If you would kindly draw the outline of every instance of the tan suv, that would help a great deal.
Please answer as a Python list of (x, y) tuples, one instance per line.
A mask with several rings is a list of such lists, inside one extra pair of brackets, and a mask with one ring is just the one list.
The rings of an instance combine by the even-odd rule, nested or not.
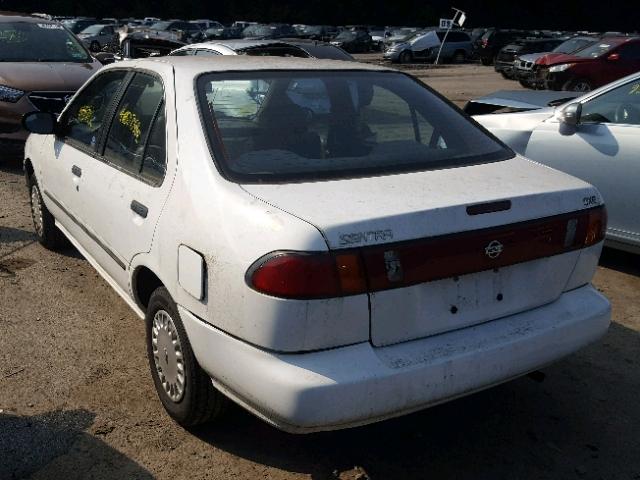
[(0, 19), (0, 147), (1, 155), (18, 154), (22, 151), (28, 133), (23, 128), (21, 122), (22, 116), (26, 113), (37, 110), (58, 114), (75, 92), (101, 65), (88, 51), (77, 38), (61, 24), (41, 18), (8, 14), (1, 14)]

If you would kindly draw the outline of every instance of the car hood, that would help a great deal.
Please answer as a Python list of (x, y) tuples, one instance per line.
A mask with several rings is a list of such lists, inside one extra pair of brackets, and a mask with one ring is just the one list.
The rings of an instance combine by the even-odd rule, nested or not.
[(518, 57), (521, 61), (530, 62), (535, 62), (540, 58), (548, 54), (549, 53), (545, 52), (543, 53), (537, 53), (525, 54), (521, 55)]
[(501, 90), (486, 96), (471, 100), (465, 105), (464, 110), (468, 115), (474, 115), (490, 113), (507, 108), (512, 112), (517, 111), (522, 111), (537, 110), (549, 107), (554, 107), (560, 105), (580, 96), (580, 92), (556, 91), (513, 91)]
[(84, 84), (86, 80), (102, 66), (96, 59), (91, 63), (62, 62), (58, 63), (36, 62), (0, 62), (0, 84), (26, 91), (74, 91)]
[(545, 65), (555, 65), (569, 63), (585, 63), (593, 61), (597, 59), (592, 58), (578, 57), (574, 55), (566, 54), (559, 54), (556, 56), (548, 58), (548, 63)]

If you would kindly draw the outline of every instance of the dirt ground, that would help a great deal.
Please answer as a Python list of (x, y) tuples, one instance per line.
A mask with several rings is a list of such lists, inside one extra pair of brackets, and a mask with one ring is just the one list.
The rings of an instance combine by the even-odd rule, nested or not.
[[(284, 434), (236, 407), (224, 421), (187, 431), (174, 424), (163, 411), (153, 389), (145, 354), (143, 324), (74, 249), (52, 254), (34, 242), (27, 195), (19, 162), (0, 158), (0, 480), (27, 477), (38, 479), (104, 479), (149, 478), (196, 479), (259, 478), (282, 479), (570, 479), (640, 479), (640, 260), (635, 256), (606, 250), (594, 282), (612, 301), (614, 322), (603, 340), (535, 375), (402, 418), (351, 430), (302, 436)], [(468, 98), (519, 85), (502, 80), (490, 67), (470, 66), (410, 70), (460, 105)]]

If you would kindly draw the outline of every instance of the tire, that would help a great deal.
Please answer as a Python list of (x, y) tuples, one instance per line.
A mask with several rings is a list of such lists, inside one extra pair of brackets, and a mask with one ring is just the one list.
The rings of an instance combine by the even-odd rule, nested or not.
[(406, 50), (402, 52), (401, 53), (399, 57), (399, 62), (403, 64), (412, 63), (413, 59), (412, 53), (410, 51)]
[(512, 78), (504, 71), (500, 71), (500, 73), (504, 79), (510, 80)]
[(527, 82), (521, 79), (520, 78), (519, 82), (522, 87), (529, 89), (535, 89), (535, 86), (534, 86)]
[(489, 58), (482, 57), (481, 60), (481, 64), (484, 66), (488, 66), (492, 65), (492, 60)]
[(466, 55), (464, 51), (460, 50), (455, 52), (452, 61), (455, 64), (459, 64), (464, 63), (466, 59)]
[[(176, 422), (184, 427), (188, 427), (211, 421), (222, 416), (229, 402), (222, 394), (213, 387), (210, 377), (203, 371), (196, 360), (175, 303), (165, 287), (160, 287), (151, 294), (145, 318), (146, 332), (147, 354), (152, 377), (159, 398), (166, 411)], [(178, 358), (177, 351), (182, 354), (182, 367)], [(180, 369), (182, 369), (182, 387), (180, 387)]]
[(36, 236), (39, 243), (49, 250), (58, 250), (68, 245), (68, 241), (62, 232), (56, 227), (54, 217), (48, 210), (43, 201), (40, 189), (34, 174), (31, 174), (28, 179), (28, 184), (32, 219)]
[(96, 41), (92, 41), (89, 48), (91, 52), (99, 52), (101, 48), (100, 43)]
[(566, 82), (562, 89), (562, 90), (580, 92), (589, 92), (593, 89), (593, 85), (587, 79), (579, 78)]

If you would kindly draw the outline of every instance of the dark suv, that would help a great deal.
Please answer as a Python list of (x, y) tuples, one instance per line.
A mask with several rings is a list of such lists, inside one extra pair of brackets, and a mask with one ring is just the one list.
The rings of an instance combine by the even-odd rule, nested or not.
[(566, 38), (553, 38), (531, 39), (526, 38), (507, 45), (500, 50), (495, 60), (495, 71), (501, 73), (503, 77), (510, 79), (515, 78), (514, 71), (514, 62), (517, 56), (526, 54), (551, 51), (566, 40)]
[(545, 84), (548, 89), (586, 92), (594, 89), (636, 72), (640, 71), (640, 37), (605, 37), (592, 45), (571, 54), (554, 56), (548, 64), (540, 68), (538, 73), (545, 79)]
[(520, 30), (509, 30), (489, 29), (474, 43), (473, 48), (475, 57), (480, 59), (481, 63), (487, 66), (493, 64), (498, 53), (504, 46), (513, 43), (517, 40), (528, 36), (528, 32)]

